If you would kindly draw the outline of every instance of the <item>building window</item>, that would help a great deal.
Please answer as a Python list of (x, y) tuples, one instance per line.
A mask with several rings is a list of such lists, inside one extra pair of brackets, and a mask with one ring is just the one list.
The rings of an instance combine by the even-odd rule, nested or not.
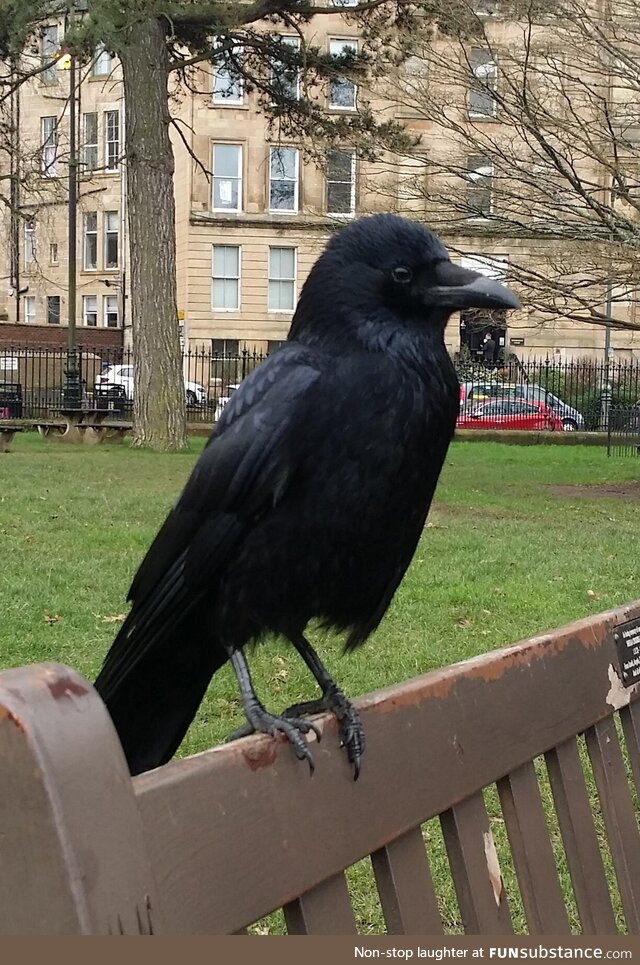
[(97, 254), (98, 242), (97, 221), (97, 212), (89, 212), (84, 214), (84, 254), (83, 265), (85, 270), (93, 270), (97, 269), (97, 263), (98, 259)]
[(227, 311), (237, 311), (240, 306), (240, 246), (216, 245), (213, 248), (212, 280), (212, 306), (214, 310)]
[(295, 306), (296, 251), (294, 247), (269, 247), (268, 305), (269, 311), (289, 312), (293, 311)]
[(57, 83), (57, 78), (56, 59), (59, 52), (58, 37), (58, 29), (57, 25), (45, 26), (42, 32), (40, 46), (40, 52), (41, 64), (44, 68), (40, 74), (41, 81), (46, 84)]
[(285, 344), (285, 340), (268, 340), (267, 345), (267, 354), (270, 355), (274, 354)]
[(112, 56), (101, 44), (96, 50), (94, 59), (92, 65), (91, 72), (94, 77), (108, 77), (112, 71)]
[(24, 296), (24, 317), (26, 323), (35, 323), (36, 319), (36, 296)]
[(233, 47), (232, 49), (220, 52), (214, 61), (213, 78), (213, 102), (218, 105), (237, 105), (243, 103), (243, 78), (240, 68), (240, 61), (242, 54), (242, 47)]
[(212, 354), (216, 356), (228, 358), (240, 355), (239, 343), (239, 339), (214, 338), (211, 340), (212, 344)]
[[(334, 109), (347, 110), (354, 110), (356, 106), (356, 99), (357, 89), (355, 84), (348, 78), (341, 76), (336, 76), (330, 82), (329, 106)], [(332, 40), (330, 44), (330, 53), (333, 57), (349, 59), (357, 52), (357, 42), (350, 40)]]
[(24, 258), (25, 264), (33, 264), (36, 260), (36, 230), (34, 221), (25, 221), (24, 226)]
[(271, 83), (275, 101), (288, 100), (298, 100), (300, 96), (300, 68), (297, 62), (297, 55), (300, 48), (300, 39), (296, 37), (280, 36), (279, 41), (281, 46), (290, 48), (296, 53), (292, 55), (296, 58), (296, 63), (292, 64), (287, 56), (275, 59), (272, 66), (271, 77)]
[(336, 7), (349, 7), (358, 5), (361, 0), (331, 0), (332, 5)]
[(117, 328), (119, 325), (118, 295), (106, 295), (103, 300), (104, 318), (104, 326), (108, 328)]
[(104, 215), (104, 222), (105, 234), (104, 247), (105, 269), (117, 269), (119, 262), (119, 215), (117, 211), (107, 211)]
[(327, 168), (327, 214), (352, 215), (355, 210), (355, 152), (337, 150), (329, 152)]
[(85, 295), (83, 298), (83, 317), (84, 325), (88, 327), (97, 327), (98, 317), (97, 296), (93, 295)]
[(105, 169), (108, 171), (117, 171), (119, 166), (120, 144), (120, 135), (119, 126), (120, 116), (118, 110), (105, 111), (104, 118), (105, 142)]
[(497, 65), (488, 52), (480, 48), (473, 48), (470, 52), (469, 61), (473, 76), (470, 85), (468, 103), (469, 116), (473, 118), (490, 118), (495, 117), (497, 108), (495, 96), (497, 85)]
[(47, 116), (41, 118), (41, 142), (42, 146), (41, 163), (43, 176), (48, 177), (56, 177), (57, 171), (57, 166), (56, 162), (58, 141), (57, 120), (57, 116)]
[(47, 306), (47, 324), (55, 325), (60, 324), (60, 296), (57, 295), (53, 296), (47, 296), (46, 302)]
[(98, 115), (95, 111), (83, 114), (83, 160), (84, 166), (87, 171), (92, 171), (98, 168)]
[(480, 156), (474, 156), (467, 159), (467, 184), (466, 199), (469, 217), (488, 217), (492, 212), (493, 193), (493, 182), (494, 170), (491, 158)]
[(296, 213), (298, 209), (298, 193), (299, 153), (298, 149), (287, 147), (277, 147), (270, 150), (270, 173), (269, 196), (269, 207), (271, 211)]
[(227, 211), (238, 212), (242, 210), (242, 146), (237, 144), (213, 144), (213, 199), (212, 210), (217, 211)]

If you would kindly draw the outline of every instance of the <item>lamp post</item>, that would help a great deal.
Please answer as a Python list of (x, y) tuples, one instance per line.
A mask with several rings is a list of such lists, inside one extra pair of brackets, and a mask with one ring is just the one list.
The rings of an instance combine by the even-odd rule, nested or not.
[[(63, 398), (63, 407), (67, 409), (80, 409), (82, 396), (76, 341), (77, 252), (77, 172), (78, 168), (76, 123), (77, 85), (77, 68), (75, 55), (71, 51), (65, 58), (64, 68), (69, 70), (69, 147), (68, 170), (68, 315), (67, 352)], [(70, 1), (68, 16), (68, 24), (72, 24), (75, 11), (73, 0)]]

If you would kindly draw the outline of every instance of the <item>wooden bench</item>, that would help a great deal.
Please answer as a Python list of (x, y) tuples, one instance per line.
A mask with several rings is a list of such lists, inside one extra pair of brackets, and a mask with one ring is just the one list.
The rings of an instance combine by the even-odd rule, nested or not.
[(26, 430), (23, 425), (0, 424), (0, 453), (10, 452), (10, 446), (13, 440), (15, 434)]
[(125, 435), (133, 430), (133, 424), (129, 422), (81, 422), (76, 427), (82, 438), (83, 442), (87, 443), (120, 442), (124, 439)]
[(132, 430), (133, 424), (129, 422), (100, 421), (80, 419), (66, 422), (56, 421), (36, 420), (31, 424), (43, 438), (64, 442), (84, 442), (92, 444), (107, 442), (119, 442), (123, 440), (126, 434)]
[[(511, 932), (516, 908), (521, 905), (529, 933), (560, 936), (575, 926), (557, 873), (560, 859), (568, 870), (580, 929), (589, 935), (640, 931), (640, 837), (633, 798), (640, 790), (640, 707), (637, 684), (627, 686), (636, 671), (640, 601), (499, 651), (436, 671), (358, 700), (368, 740), (360, 780), (355, 783), (331, 718), (319, 718), (323, 740), (314, 750), (316, 770), (312, 778), (285, 742), (254, 736), (169, 765), (131, 780), (105, 708), (89, 684), (67, 667), (47, 664), (0, 673), (0, 934), (237, 933), (281, 906), (289, 933), (354, 934), (357, 926), (344, 870), (369, 855), (380, 905), (389, 934), (442, 934), (444, 927), (435, 891), (454, 888), (458, 912), (446, 929), (493, 935)], [(443, 867), (434, 878), (436, 838), (441, 834)], [(424, 835), (423, 823), (435, 817), (439, 831)], [(547, 818), (557, 830), (550, 836)]]

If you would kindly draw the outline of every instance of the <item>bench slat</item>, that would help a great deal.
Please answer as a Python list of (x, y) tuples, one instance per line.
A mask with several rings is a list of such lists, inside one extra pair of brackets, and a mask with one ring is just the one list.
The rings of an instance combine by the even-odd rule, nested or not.
[(498, 862), (496, 850), (482, 793), (478, 792), (442, 814), (440, 819), (464, 928), (465, 934), (513, 934), (513, 929), (506, 894)]
[(583, 933), (589, 935), (618, 933), (603, 862), (593, 819), (593, 814), (576, 740), (572, 739), (559, 745), (545, 755), (546, 763), (560, 829)]
[(619, 886), (621, 899), (629, 932), (633, 934), (640, 933), (640, 837), (621, 751), (613, 718), (609, 717), (588, 729), (585, 736), (599, 796), (609, 844)]
[(284, 910), (288, 934), (299, 934), (333, 935), (356, 934), (356, 925), (344, 873), (339, 873), (329, 878), (308, 892), (285, 906)]
[(531, 934), (570, 934), (569, 923), (561, 889), (533, 762), (529, 762), (496, 783), (529, 928)]
[(443, 928), (421, 830), (419, 825), (372, 854), (371, 858), (388, 934), (413, 934), (418, 935), (443, 934)]
[(635, 703), (623, 708), (620, 712), (620, 716), (631, 767), (635, 783), (637, 793), (640, 797), (640, 703)]

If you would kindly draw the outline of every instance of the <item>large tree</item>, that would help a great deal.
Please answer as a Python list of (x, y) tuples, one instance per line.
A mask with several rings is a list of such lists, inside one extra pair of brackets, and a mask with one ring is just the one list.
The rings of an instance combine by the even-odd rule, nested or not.
[(413, 56), (385, 92), (421, 139), (418, 149), (394, 161), (389, 182), (403, 204), (425, 213), (438, 231), (477, 250), (508, 248), (510, 273), (523, 295), (523, 302), (543, 318), (559, 318), (634, 329), (640, 328), (635, 308), (640, 292), (640, 39), (640, 0), (553, 0), (469, 0), (457, 7), (445, 37), (427, 21), (413, 34)]
[[(352, 7), (329, 3), (315, 6), (307, 0), (191, 0), (129, 0), (86, 0), (40, 3), (35, 0), (0, 0), (0, 54), (19, 53), (36, 26), (55, 16), (68, 16), (65, 46), (80, 57), (91, 57), (98, 43), (121, 59), (126, 107), (125, 139), (132, 299), (131, 312), (136, 379), (135, 410), (135, 443), (160, 448), (181, 448), (187, 443), (176, 296), (174, 202), (170, 93), (180, 83), (191, 85), (197, 65), (220, 58), (243, 75), (247, 91), (253, 92), (257, 108), (271, 116), (281, 132), (304, 139), (310, 151), (320, 152), (335, 136), (354, 145), (364, 156), (372, 156), (379, 147), (406, 149), (409, 142), (396, 122), (378, 119), (365, 102), (353, 116), (329, 116), (323, 111), (317, 88), (338, 72), (369, 80), (384, 71), (388, 55), (397, 59), (404, 44), (398, 38), (409, 37), (417, 22), (420, 6), (400, 0), (364, 0)], [(334, 58), (306, 40), (305, 26), (314, 18), (337, 13), (359, 25), (363, 40), (358, 53)], [(296, 100), (289, 95), (290, 86), (274, 81), (273, 63), (280, 63), (284, 72), (301, 72), (303, 96)], [(282, 42), (279, 33), (297, 31), (301, 41), (298, 48)]]

